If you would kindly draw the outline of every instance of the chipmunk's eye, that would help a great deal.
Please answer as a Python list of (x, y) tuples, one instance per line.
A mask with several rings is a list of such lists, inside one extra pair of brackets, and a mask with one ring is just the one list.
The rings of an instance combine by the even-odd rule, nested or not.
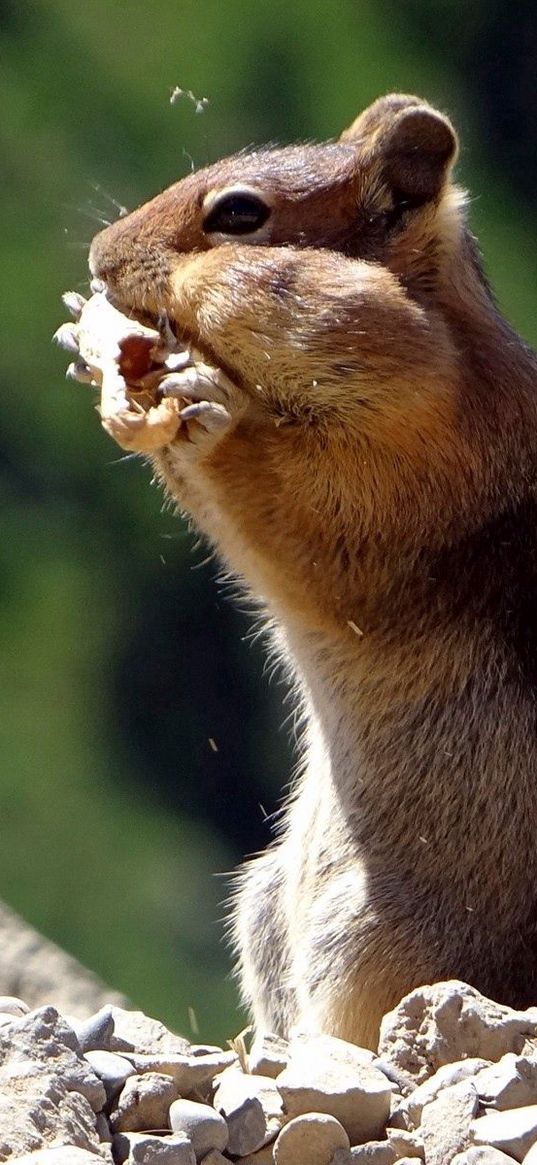
[(246, 235), (256, 232), (265, 224), (271, 213), (271, 208), (257, 193), (246, 188), (237, 187), (223, 192), (211, 198), (203, 224), (204, 233), (215, 233), (240, 236)]

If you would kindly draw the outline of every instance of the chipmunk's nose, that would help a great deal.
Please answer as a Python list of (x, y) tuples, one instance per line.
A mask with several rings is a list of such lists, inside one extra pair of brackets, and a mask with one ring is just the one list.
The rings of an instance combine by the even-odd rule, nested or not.
[(90, 272), (92, 277), (108, 282), (114, 279), (124, 267), (129, 250), (129, 232), (122, 230), (123, 222), (119, 220), (97, 234), (92, 241), (90, 248), (88, 260)]
[(154, 213), (154, 205), (147, 204), (118, 220), (96, 235), (91, 244), (89, 255), (89, 267), (93, 279), (102, 282), (112, 301), (122, 310), (127, 310), (150, 316), (166, 310), (166, 299), (169, 289), (169, 278), (174, 259), (173, 240), (173, 223), (161, 222), (159, 215)]
[(162, 241), (154, 230), (150, 237), (144, 227), (143, 217), (138, 210), (125, 218), (118, 220), (96, 235), (91, 244), (89, 255), (89, 267), (93, 279), (102, 282), (112, 299), (125, 306), (141, 308), (143, 302), (149, 303), (153, 293), (159, 294), (166, 269), (166, 264), (163, 255)]
[(88, 259), (88, 264), (90, 272), (93, 278), (102, 278), (102, 258), (101, 235), (106, 232), (101, 232), (94, 237), (91, 243)]
[(111, 224), (96, 235), (91, 244), (89, 255), (89, 265), (92, 276), (105, 282), (111, 291), (116, 291), (119, 295), (133, 291), (137, 282), (141, 280), (149, 284), (161, 283), (166, 276), (173, 255), (189, 249), (177, 224), (176, 207), (177, 197), (171, 189)]
[(113, 281), (124, 272), (127, 267), (139, 263), (141, 255), (161, 248), (163, 240), (158, 216), (150, 213), (150, 204), (145, 204), (112, 223), (96, 235), (91, 244), (89, 255), (89, 266), (92, 275), (107, 282)]

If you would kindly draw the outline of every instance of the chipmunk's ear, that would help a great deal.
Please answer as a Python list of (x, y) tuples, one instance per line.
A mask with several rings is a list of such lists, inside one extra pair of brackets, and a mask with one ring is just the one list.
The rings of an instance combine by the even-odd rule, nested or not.
[(403, 201), (416, 206), (435, 198), (444, 186), (458, 151), (457, 137), (449, 119), (415, 97), (403, 95), (392, 95), (380, 99), (362, 113), (341, 136), (342, 141), (356, 141), (365, 165), (380, 171), (382, 178), (390, 188), (396, 202)]

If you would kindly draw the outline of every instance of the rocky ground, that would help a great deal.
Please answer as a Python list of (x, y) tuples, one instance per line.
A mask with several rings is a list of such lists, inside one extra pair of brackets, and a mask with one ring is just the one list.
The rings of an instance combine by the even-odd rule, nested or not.
[(241, 1037), (228, 1049), (191, 1044), (153, 1019), (110, 1003), (82, 1021), (47, 1005), (32, 1011), (22, 999), (0, 997), (0, 1160), (15, 1165), (151, 1165), (224, 1165), (231, 1160), (243, 1165), (415, 1165), (420, 1158), (428, 1165), (508, 1165), (514, 1161), (537, 1165), (537, 1007), (521, 1013), (491, 1002), (463, 983), (449, 982), (414, 990), (383, 1021), (378, 1055), (329, 1036), (294, 1034), (288, 1043), (266, 1032), (249, 1047)]

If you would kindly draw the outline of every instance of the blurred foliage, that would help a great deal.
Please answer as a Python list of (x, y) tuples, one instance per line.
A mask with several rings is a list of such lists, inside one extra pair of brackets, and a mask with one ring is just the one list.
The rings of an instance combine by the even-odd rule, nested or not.
[[(60, 295), (68, 287), (86, 288), (86, 251), (93, 232), (123, 204), (132, 207), (196, 166), (253, 142), (331, 137), (367, 103), (390, 88), (419, 92), (452, 114), (463, 136), (459, 176), (473, 191), (472, 217), (503, 309), (530, 340), (535, 334), (537, 264), (533, 242), (536, 26), (530, 0), (516, 6), (479, 0), (335, 0), (328, 6), (309, 1), (161, 0), (158, 6), (102, 0), (14, 0), (0, 4), (3, 45), (1, 141), (5, 175), (1, 190), (3, 311), (0, 323), (0, 379), (4, 396), (0, 465), (4, 527), (0, 589), (2, 774), (0, 778), (0, 897), (144, 1007), (189, 1033), (188, 1007), (193, 1007), (204, 1039), (222, 1039), (240, 1025), (220, 924), (226, 884), (214, 877), (269, 840), (268, 822), (292, 768), (285, 692), (263, 677), (262, 650), (247, 639), (251, 621), (220, 592), (204, 553), (177, 518), (164, 511), (145, 464), (121, 456), (96, 423), (91, 394), (64, 382), (64, 355), (51, 347), (50, 335), (63, 318)], [(171, 106), (168, 95), (176, 84), (211, 100), (201, 117), (186, 97)]]

